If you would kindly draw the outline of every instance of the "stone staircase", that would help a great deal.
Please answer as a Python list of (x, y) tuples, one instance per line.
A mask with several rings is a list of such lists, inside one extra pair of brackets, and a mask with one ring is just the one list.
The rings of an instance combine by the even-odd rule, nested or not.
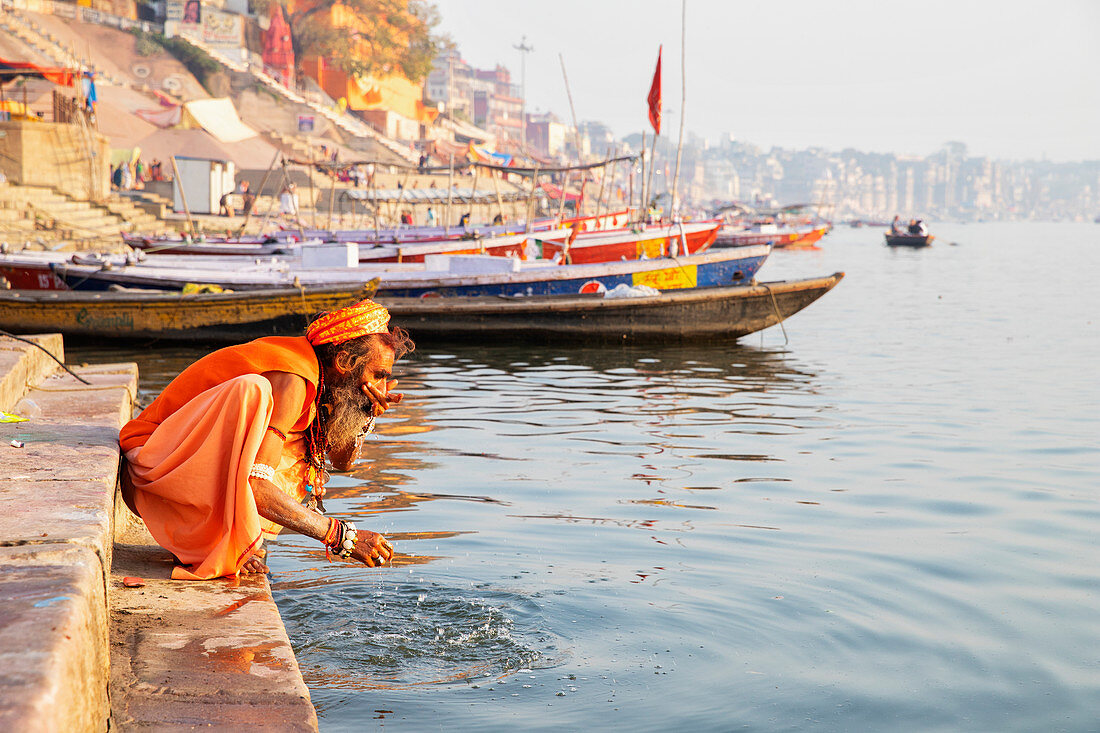
[(67, 49), (57, 37), (34, 21), (24, 17), (16, 10), (12, 9), (0, 14), (0, 27), (53, 62), (57, 66), (94, 72), (96, 83), (123, 86), (125, 82), (98, 68), (87, 58), (79, 58)]
[(34, 241), (54, 249), (81, 249), (120, 245), (119, 232), (148, 231), (161, 228), (159, 219), (141, 208), (129, 199), (115, 195), (103, 203), (76, 200), (51, 188), (10, 184), (0, 185), (0, 241), (15, 242)]

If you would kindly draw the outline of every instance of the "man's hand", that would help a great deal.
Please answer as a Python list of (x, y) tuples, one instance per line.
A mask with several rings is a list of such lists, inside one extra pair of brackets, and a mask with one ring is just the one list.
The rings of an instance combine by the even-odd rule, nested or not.
[(391, 391), (397, 384), (398, 380), (391, 380), (386, 383), (386, 391), (384, 395), (379, 389), (369, 382), (364, 382), (363, 387), (364, 393), (370, 397), (373, 403), (373, 413), (375, 417), (381, 416), (391, 405), (400, 403), (403, 398), (403, 394)]
[(352, 558), (364, 563), (369, 567), (378, 567), (390, 561), (393, 555), (393, 549), (389, 542), (380, 534), (367, 530), (357, 529), (356, 546), (352, 553)]

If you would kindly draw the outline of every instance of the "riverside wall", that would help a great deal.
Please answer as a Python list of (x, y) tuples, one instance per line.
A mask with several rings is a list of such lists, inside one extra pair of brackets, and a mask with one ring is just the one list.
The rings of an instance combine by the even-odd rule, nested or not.
[[(26, 422), (0, 423), (0, 730), (41, 731), (87, 731), (203, 727), (317, 730), (316, 716), (265, 577), (192, 583), (170, 580), (172, 557), (154, 543), (141, 522), (118, 500), (118, 429), (133, 414), (138, 374), (134, 364), (84, 366), (72, 369), (89, 385), (64, 372), (39, 348), (0, 335), (0, 410), (27, 416)], [(64, 361), (62, 338), (57, 334), (28, 337)], [(122, 578), (140, 578), (143, 585), (128, 588)]]

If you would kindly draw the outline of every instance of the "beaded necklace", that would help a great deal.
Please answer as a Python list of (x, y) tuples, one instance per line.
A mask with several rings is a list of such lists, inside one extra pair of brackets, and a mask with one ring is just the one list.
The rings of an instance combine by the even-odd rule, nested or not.
[(324, 389), (324, 371), (319, 359), (318, 368), (318, 384), (314, 402), (315, 416), (309, 427), (306, 448), (306, 458), (309, 467), (308, 471), (307, 488), (313, 493), (323, 486), (324, 463), (328, 448), (326, 420), (322, 404), (322, 397)]

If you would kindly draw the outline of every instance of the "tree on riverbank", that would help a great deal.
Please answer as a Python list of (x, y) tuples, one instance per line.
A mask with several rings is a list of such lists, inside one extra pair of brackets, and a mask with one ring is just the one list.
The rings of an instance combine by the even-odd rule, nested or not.
[(253, 3), (254, 8), (265, 13), (271, 2), (281, 2), (290, 28), (295, 58), (316, 57), (352, 76), (383, 76), (399, 74), (414, 82), (422, 81), (431, 70), (433, 61), (444, 39), (432, 32), (441, 19), (436, 6), (421, 0), (306, 0), (302, 3), (291, 0), (267, 0)]

